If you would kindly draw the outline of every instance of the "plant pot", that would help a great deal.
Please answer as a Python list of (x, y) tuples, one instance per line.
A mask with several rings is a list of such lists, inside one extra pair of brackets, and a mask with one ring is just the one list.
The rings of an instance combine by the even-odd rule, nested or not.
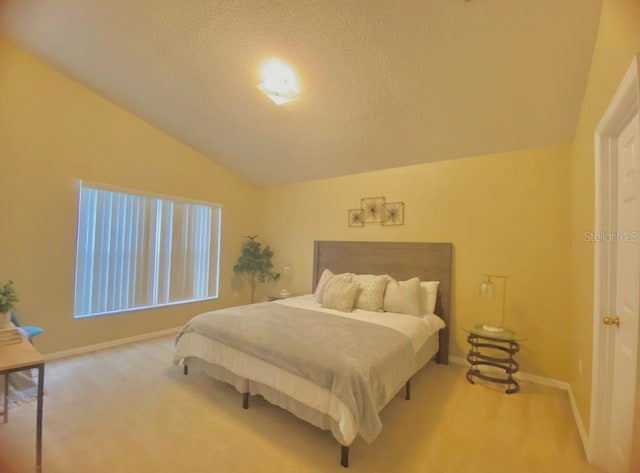
[(10, 312), (0, 313), (0, 329), (4, 329), (12, 327), (11, 326), (11, 312), (9, 311)]

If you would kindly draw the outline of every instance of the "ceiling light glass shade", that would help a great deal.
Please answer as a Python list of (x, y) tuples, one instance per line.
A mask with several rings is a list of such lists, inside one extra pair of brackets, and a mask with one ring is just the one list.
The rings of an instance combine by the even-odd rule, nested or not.
[(268, 61), (263, 64), (260, 70), (260, 74), (261, 80), (257, 87), (261, 90), (276, 104), (281, 105), (298, 99), (300, 92), (300, 87), (298, 78), (296, 73), (289, 65), (278, 59), (274, 59)]

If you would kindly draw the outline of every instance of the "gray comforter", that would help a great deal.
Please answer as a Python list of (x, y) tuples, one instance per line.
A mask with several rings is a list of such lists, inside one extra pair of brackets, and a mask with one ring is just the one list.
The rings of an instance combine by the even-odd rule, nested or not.
[(378, 413), (414, 372), (415, 357), (410, 338), (390, 328), (322, 312), (297, 308), (266, 302), (205, 313), (195, 317), (183, 328), (176, 341), (185, 333), (193, 331), (242, 351), (302, 377), (330, 391), (350, 409), (363, 439), (370, 442), (376, 438), (382, 427)]

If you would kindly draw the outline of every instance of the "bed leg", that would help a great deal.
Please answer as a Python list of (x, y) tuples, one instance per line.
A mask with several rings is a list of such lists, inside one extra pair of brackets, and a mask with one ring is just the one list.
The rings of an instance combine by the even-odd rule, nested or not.
[(341, 459), (340, 463), (342, 467), (347, 468), (348, 468), (349, 464), (349, 447), (347, 446), (341, 446)]
[(410, 385), (411, 379), (409, 379), (406, 384), (405, 389), (405, 400), (410, 400), (411, 398), (411, 389)]
[(248, 409), (249, 405), (249, 392), (245, 392), (244, 394), (243, 392), (243, 399), (242, 408), (244, 409)]
[(188, 365), (184, 364), (183, 367), (183, 373), (184, 375), (188, 375)]

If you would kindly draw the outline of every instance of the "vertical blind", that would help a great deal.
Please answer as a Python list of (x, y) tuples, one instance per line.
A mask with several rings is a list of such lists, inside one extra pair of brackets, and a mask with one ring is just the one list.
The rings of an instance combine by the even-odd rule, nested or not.
[(218, 296), (219, 242), (221, 206), (107, 190), (92, 184), (80, 183), (75, 286), (74, 318), (210, 298)]

